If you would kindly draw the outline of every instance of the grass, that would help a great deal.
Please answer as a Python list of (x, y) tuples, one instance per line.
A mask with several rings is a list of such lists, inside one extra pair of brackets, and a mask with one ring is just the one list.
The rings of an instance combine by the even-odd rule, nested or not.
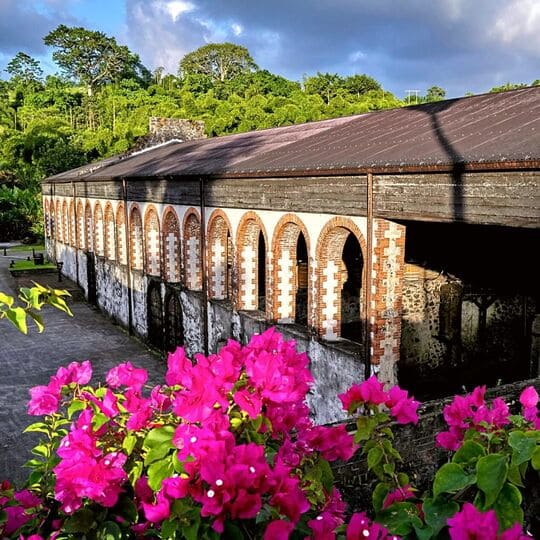
[(28, 252), (32, 251), (32, 247), (36, 252), (43, 252), (45, 251), (45, 247), (43, 243), (38, 243), (34, 244), (26, 244), (8, 248), (8, 252), (24, 252), (28, 251)]
[(14, 266), (10, 266), (10, 271), (25, 271), (30, 270), (35, 271), (55, 269), (57, 268), (55, 264), (45, 261), (43, 265), (35, 265), (33, 260), (27, 261), (29, 260), (15, 260)]

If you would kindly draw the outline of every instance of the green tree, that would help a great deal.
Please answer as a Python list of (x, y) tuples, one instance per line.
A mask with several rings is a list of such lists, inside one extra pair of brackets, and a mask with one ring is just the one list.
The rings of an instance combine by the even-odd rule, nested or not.
[(12, 60), (8, 63), (5, 71), (10, 74), (12, 81), (24, 84), (40, 83), (42, 80), (43, 72), (38, 61), (27, 54), (23, 52), (18, 52)]
[(307, 94), (317, 94), (321, 96), (328, 106), (331, 99), (336, 96), (339, 89), (343, 87), (344, 79), (337, 74), (324, 73), (319, 72), (314, 76), (308, 77), (304, 79), (304, 89)]
[(354, 94), (358, 97), (370, 91), (375, 90), (381, 90), (381, 84), (372, 77), (365, 74), (356, 74), (351, 76), (346, 77), (343, 82), (343, 86), (350, 94)]
[(489, 91), (491, 93), (497, 93), (506, 91), (519, 89), (527, 87), (528, 85), (524, 83), (513, 83), (507, 82), (505, 84), (491, 88)]
[(444, 99), (446, 95), (446, 91), (442, 88), (438, 86), (433, 86), (429, 88), (428, 88), (426, 93), (425, 100), (427, 102), (431, 102), (440, 101)]
[(192, 74), (197, 74), (209, 76), (214, 81), (219, 81), (223, 82), (234, 78), (241, 74), (249, 73), (258, 70), (258, 67), (252, 58), (247, 48), (228, 42), (218, 44), (210, 43), (184, 56), (180, 62), (179, 67), (179, 74), (183, 77)]
[(88, 30), (82, 27), (68, 27), (60, 24), (56, 29), (47, 34), (44, 39), (45, 44), (57, 48), (53, 53), (53, 58), (66, 74), (85, 85), (88, 96), (92, 96), (95, 89), (101, 85), (124, 78), (148, 78), (148, 70), (142, 65), (138, 56), (130, 51), (126, 46), (118, 45), (114, 37), (109, 37), (101, 32)]

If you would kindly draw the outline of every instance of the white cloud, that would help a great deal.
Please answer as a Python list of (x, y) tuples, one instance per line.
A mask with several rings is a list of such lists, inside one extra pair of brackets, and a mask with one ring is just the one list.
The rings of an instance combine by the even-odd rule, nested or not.
[(492, 32), (492, 36), (507, 45), (515, 46), (518, 49), (531, 52), (535, 55), (540, 62), (540, 3), (536, 0), (514, 0), (504, 5), (497, 17)]
[(353, 62), (353, 63), (366, 58), (366, 54), (362, 51), (360, 49), (349, 54), (349, 61)]
[(170, 0), (172, 1), (163, 2), (162, 5), (166, 12), (168, 12), (174, 22), (176, 22), (181, 15), (185, 13), (189, 13), (195, 9), (195, 5), (190, 2), (181, 0)]
[(232, 31), (235, 36), (239, 36), (243, 33), (243, 29), (244, 30), (242, 25), (237, 23), (233, 23), (231, 26)]

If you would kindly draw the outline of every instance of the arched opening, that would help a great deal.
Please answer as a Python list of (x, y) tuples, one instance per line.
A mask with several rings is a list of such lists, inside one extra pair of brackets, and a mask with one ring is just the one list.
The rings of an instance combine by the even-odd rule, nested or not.
[(307, 246), (304, 234), (300, 231), (297, 241), (296, 248), (296, 266), (295, 273), (296, 277), (295, 306), (295, 315), (294, 319), (296, 323), (303, 325), (307, 325), (308, 297), (308, 255)]
[(147, 309), (148, 331), (148, 340), (152, 345), (161, 350), (163, 347), (163, 307), (160, 284), (158, 281), (150, 281), (147, 292)]
[(320, 336), (326, 340), (332, 341), (344, 338), (359, 343), (364, 341), (362, 320), (364, 316), (364, 307), (362, 303), (363, 271), (363, 253), (365, 249), (362, 233), (353, 221), (342, 218), (334, 218), (327, 223), (320, 235), (317, 248), (317, 327)]
[(183, 324), (181, 306), (178, 296), (174, 293), (170, 293), (166, 299), (165, 304), (165, 316), (166, 320), (165, 327), (165, 350), (168, 352), (174, 351), (179, 346), (183, 345), (184, 341)]
[(87, 200), (85, 208), (85, 247), (88, 252), (93, 252), (93, 226), (92, 209), (91, 204)]
[(363, 269), (363, 258), (360, 244), (354, 233), (349, 233), (346, 240), (343, 248), (342, 257), (341, 280), (342, 285), (341, 294), (341, 337), (360, 343), (362, 341), (361, 302), (362, 275)]
[(259, 231), (258, 242), (258, 253), (257, 276), (257, 288), (258, 298), (257, 307), (259, 311), (266, 311), (266, 243), (262, 231)]
[(108, 202), (105, 208), (105, 212), (104, 247), (104, 253), (106, 258), (113, 261), (116, 259), (116, 246), (115, 223), (114, 212), (111, 204)]

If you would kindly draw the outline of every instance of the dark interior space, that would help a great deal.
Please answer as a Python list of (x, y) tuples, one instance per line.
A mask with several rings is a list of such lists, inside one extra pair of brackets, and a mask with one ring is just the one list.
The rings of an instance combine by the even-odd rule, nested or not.
[(266, 305), (266, 248), (264, 236), (260, 230), (258, 240), (258, 271), (257, 276), (258, 292), (257, 290), (258, 298), (258, 309), (261, 311), (265, 311)]
[(342, 261), (343, 261), (346, 273), (346, 278), (343, 282), (341, 294), (341, 337), (360, 343), (362, 339), (361, 306), (360, 307), (363, 261), (362, 254), (359, 242), (354, 234), (350, 233), (347, 238), (343, 250)]
[(308, 257), (307, 246), (304, 235), (300, 231), (297, 243), (296, 255), (297, 267), (297, 279), (295, 322), (302, 325), (307, 325), (308, 290)]
[[(421, 399), (431, 399), (471, 389), (480, 384), (494, 386), (536, 376), (538, 367), (531, 355), (531, 326), (539, 308), (539, 287), (537, 254), (540, 246), (540, 230), (475, 225), (405, 222), (407, 229), (405, 261), (418, 273), (420, 268), (425, 273), (416, 287), (425, 315), (418, 308), (414, 314), (417, 318), (409, 317), (406, 295), (412, 291), (405, 284), (401, 355), (399, 367), (399, 382)], [(423, 352), (415, 358), (414, 347)]]

